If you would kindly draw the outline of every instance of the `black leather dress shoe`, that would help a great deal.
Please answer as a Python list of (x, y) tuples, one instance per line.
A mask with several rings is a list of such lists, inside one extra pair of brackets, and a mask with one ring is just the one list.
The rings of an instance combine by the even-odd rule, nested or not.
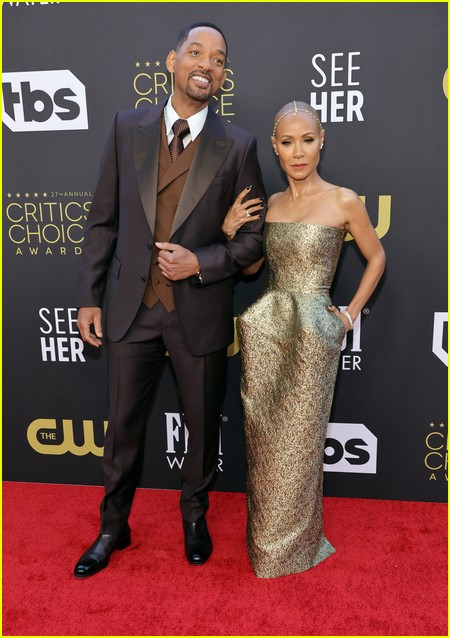
[(200, 565), (205, 564), (212, 552), (212, 542), (207, 528), (206, 519), (203, 517), (192, 523), (183, 520), (183, 525), (185, 540), (185, 553), (188, 561), (193, 565)]
[(75, 567), (74, 572), (74, 576), (78, 578), (85, 578), (95, 574), (102, 570), (108, 565), (110, 557), (113, 551), (125, 549), (131, 542), (130, 531), (128, 528), (123, 534), (100, 534), (94, 542), (89, 548), (81, 557)]

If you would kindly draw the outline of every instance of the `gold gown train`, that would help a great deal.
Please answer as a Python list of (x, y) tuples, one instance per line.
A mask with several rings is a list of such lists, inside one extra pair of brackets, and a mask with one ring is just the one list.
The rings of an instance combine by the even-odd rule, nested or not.
[(265, 255), (269, 270), (269, 285), (261, 297), (240, 316), (237, 327), (241, 346), (242, 364), (241, 394), (243, 403), (248, 472), (247, 483), (247, 545), (253, 569), (258, 577), (269, 578), (303, 571), (319, 563), (335, 551), (323, 534), (322, 507), (324, 446), (339, 360), (341, 344), (345, 333), (344, 323), (326, 308), (330, 301), (329, 293), (346, 232), (335, 227), (291, 222), (266, 222), (264, 234)]

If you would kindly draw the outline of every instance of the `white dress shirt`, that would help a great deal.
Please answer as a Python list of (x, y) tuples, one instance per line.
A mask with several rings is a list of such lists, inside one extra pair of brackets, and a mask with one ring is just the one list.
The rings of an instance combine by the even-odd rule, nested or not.
[(180, 118), (180, 117), (172, 106), (172, 95), (171, 95), (164, 110), (164, 116), (167, 134), (167, 141), (169, 145), (174, 136), (172, 127), (176, 120), (181, 119), (187, 119), (189, 126), (189, 133), (183, 137), (183, 142), (184, 148), (199, 135), (202, 130), (206, 120), (208, 111), (207, 104), (202, 110), (188, 118)]

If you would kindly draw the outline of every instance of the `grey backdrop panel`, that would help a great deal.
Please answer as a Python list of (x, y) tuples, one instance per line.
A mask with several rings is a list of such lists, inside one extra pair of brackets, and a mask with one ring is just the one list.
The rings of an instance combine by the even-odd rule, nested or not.
[[(83, 349), (74, 323), (74, 304), (85, 214), (89, 209), (106, 132), (115, 112), (166, 99), (171, 86), (163, 64), (181, 26), (203, 19), (217, 23), (229, 37), (229, 79), (214, 105), (223, 116), (256, 135), (268, 194), (286, 187), (269, 144), (274, 113), (292, 98), (316, 103), (327, 133), (320, 172), (325, 179), (351, 188), (364, 197), (389, 259), (380, 287), (360, 316), (359, 329), (344, 345), (325, 456), (325, 495), (437, 501), (445, 500), (447, 475), (446, 368), (447, 354), (446, 273), (446, 96), (443, 86), (447, 58), (446, 3), (305, 3), (168, 3), (3, 3), (4, 194), (3, 199), (4, 308), (4, 476), (6, 480), (100, 485), (102, 443), (107, 411), (106, 354)], [(178, 489), (185, 445), (185, 430), (168, 361), (149, 420), (142, 486)], [(222, 445), (215, 489), (237, 491), (245, 489), (245, 463), (239, 390), (240, 354), (230, 351), (227, 393), (222, 415)], [(365, 267), (352, 241), (347, 241), (332, 292), (334, 304), (346, 306)], [(235, 278), (235, 315), (243, 311), (263, 290), (266, 272), (250, 279)]]

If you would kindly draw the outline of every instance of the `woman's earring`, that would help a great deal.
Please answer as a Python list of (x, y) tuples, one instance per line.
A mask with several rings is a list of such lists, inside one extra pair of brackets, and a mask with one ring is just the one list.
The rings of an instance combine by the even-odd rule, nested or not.
[(320, 149), (321, 151), (324, 145), (324, 143), (322, 143), (320, 147)]

